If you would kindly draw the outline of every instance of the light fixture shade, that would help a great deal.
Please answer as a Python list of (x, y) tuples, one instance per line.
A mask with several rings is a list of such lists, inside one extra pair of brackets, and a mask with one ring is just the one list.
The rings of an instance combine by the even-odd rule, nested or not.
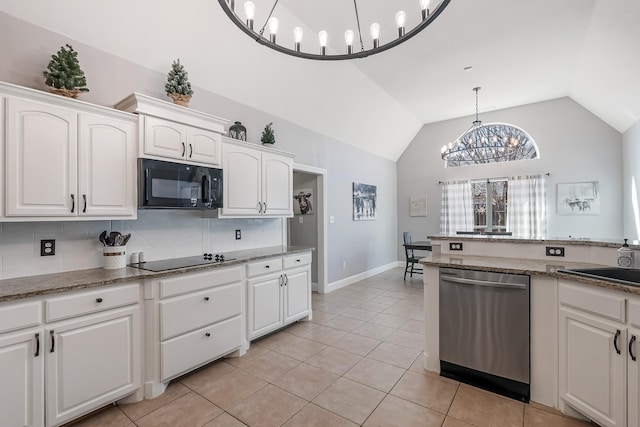
[[(432, 13), (426, 18), (423, 10), (422, 15), (422, 20), (413, 18), (403, 11), (397, 13), (396, 22), (400, 37), (391, 39), (383, 44), (380, 43), (380, 31), (390, 34), (388, 28), (383, 28), (377, 23), (371, 25), (373, 47), (368, 43), (363, 43), (364, 38), (362, 32), (370, 22), (360, 22), (360, 16), (380, 16), (380, 22), (389, 22), (381, 9), (382, 5), (377, 2), (337, 2), (333, 14), (347, 17), (350, 22), (346, 28), (354, 28), (354, 38), (359, 37), (361, 49), (353, 50), (348, 48), (346, 54), (333, 52), (329, 55), (326, 54), (326, 42), (322, 44), (320, 53), (303, 52), (294, 32), (294, 44), (287, 47), (275, 43), (275, 36), (277, 32), (272, 21), (274, 13), (284, 19), (280, 23), (283, 30), (290, 31), (295, 28), (305, 26), (298, 22), (291, 10), (280, 11), (283, 3), (276, 0), (256, 2), (248, 1), (244, 3), (246, 20), (238, 16), (231, 5), (232, 0), (218, 0), (219, 5), (236, 26), (258, 43), (268, 47), (279, 52), (307, 59), (330, 60), (343, 60), (367, 57), (385, 51), (394, 47), (416, 35), (432, 23), (449, 4), (452, 0), (435, 0)], [(305, 2), (305, 7), (308, 7), (304, 24), (311, 28), (323, 28), (326, 23), (319, 21), (325, 14), (312, 8), (320, 8), (317, 2)], [(255, 16), (265, 16), (264, 21), (258, 23), (255, 29), (253, 20)], [(407, 22), (411, 22), (414, 27), (405, 28)], [(371, 9), (359, 14), (358, 9)], [(412, 9), (409, 14), (421, 12)], [(268, 26), (269, 37), (264, 33)], [(424, 0), (420, 0), (421, 5), (426, 4)]]

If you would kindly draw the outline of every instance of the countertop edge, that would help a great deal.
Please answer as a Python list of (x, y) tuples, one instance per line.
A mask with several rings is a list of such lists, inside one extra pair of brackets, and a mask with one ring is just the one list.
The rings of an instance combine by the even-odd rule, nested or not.
[[(245, 251), (229, 252), (229, 256), (237, 257), (235, 260), (218, 263), (189, 267), (160, 272), (152, 272), (128, 266), (122, 269), (112, 270), (107, 270), (100, 268), (62, 272), (42, 275), (30, 276), (0, 280), (0, 302), (15, 301), (44, 295), (60, 293), (108, 285), (154, 279), (180, 274), (189, 273), (233, 266), (263, 259), (290, 255), (303, 252), (308, 252), (316, 249), (312, 247), (300, 247), (296, 246), (283, 248), (279, 246)], [(248, 255), (253, 251), (255, 255)]]
[[(426, 237), (433, 241), (469, 241), (487, 243), (521, 243), (547, 245), (587, 246), (613, 248), (620, 248), (623, 242), (622, 240), (616, 242), (587, 239), (563, 239), (559, 238), (539, 239), (531, 239), (508, 236), (504, 236), (496, 235), (492, 236), (482, 235), (466, 235), (438, 236), (435, 235)], [(633, 243), (628, 244), (633, 249), (640, 249), (640, 245)]]

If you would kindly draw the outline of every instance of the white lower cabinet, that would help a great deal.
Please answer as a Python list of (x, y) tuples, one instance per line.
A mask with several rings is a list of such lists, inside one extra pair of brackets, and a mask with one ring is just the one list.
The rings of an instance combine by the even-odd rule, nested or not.
[(44, 420), (43, 412), (44, 406), (44, 382), (43, 375), (44, 371), (43, 354), (42, 329), (35, 329), (13, 334), (6, 334), (0, 335), (0, 376), (1, 380), (0, 393), (0, 413), (2, 414), (0, 424), (8, 426), (44, 426)]
[(247, 283), (248, 293), (247, 333), (249, 341), (278, 329), (283, 326), (305, 317), (311, 317), (311, 253), (303, 253), (295, 256), (280, 257), (247, 264), (247, 276), (250, 278)]
[(640, 323), (640, 309), (637, 298), (619, 292), (596, 289), (586, 285), (559, 280), (559, 394), (561, 399), (574, 409), (603, 426), (614, 427), (638, 427), (638, 406), (640, 402), (638, 395), (638, 388), (640, 377), (635, 350), (640, 325), (634, 325), (634, 305), (638, 307), (638, 323)]
[(244, 299), (242, 271), (240, 267), (221, 267), (201, 272), (180, 274), (150, 281), (145, 284), (147, 346), (146, 365), (147, 375), (145, 389), (145, 398), (153, 398), (162, 393), (171, 379), (235, 351), (244, 354), (243, 313)]

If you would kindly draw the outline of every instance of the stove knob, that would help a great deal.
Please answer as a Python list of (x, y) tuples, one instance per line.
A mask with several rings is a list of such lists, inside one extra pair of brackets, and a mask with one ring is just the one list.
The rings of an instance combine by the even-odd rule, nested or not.
[(220, 256), (221, 255), (217, 254), (215, 256), (215, 261), (218, 262), (220, 261)]
[(225, 260), (225, 259), (224, 255), (221, 254), (219, 258), (220, 262), (224, 262)]

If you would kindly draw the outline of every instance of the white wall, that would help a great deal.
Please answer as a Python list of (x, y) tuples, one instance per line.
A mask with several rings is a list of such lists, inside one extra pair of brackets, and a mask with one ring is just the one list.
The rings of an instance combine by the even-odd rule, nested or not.
[[(480, 118), (484, 123), (499, 122), (513, 124), (528, 132), (537, 144), (540, 154), (540, 159), (502, 163), (446, 168), (440, 156), (440, 147), (458, 137), (470, 127), (473, 120), (472, 116), (429, 124), (424, 126), (397, 162), (398, 174), (398, 259), (404, 259), (404, 254), (400, 247), (401, 231), (411, 231), (415, 240), (423, 239), (428, 235), (439, 234), (441, 195), (439, 181), (513, 176), (515, 175), (549, 173), (547, 189), (548, 215), (547, 236), (565, 238), (569, 236), (580, 237), (619, 239), (623, 237), (622, 214), (622, 135), (572, 100), (566, 97), (523, 106), (480, 114)], [(570, 216), (556, 214), (556, 183), (599, 181), (601, 191), (601, 215)], [(427, 195), (427, 217), (409, 217), (409, 196)]]
[(623, 175), (624, 181), (623, 188), (624, 238), (640, 240), (640, 120), (638, 122), (623, 134)]
[[(393, 162), (305, 128), (269, 113), (204, 90), (194, 86), (195, 95), (190, 104), (190, 108), (229, 119), (242, 121), (248, 129), (248, 139), (256, 143), (264, 126), (273, 121), (276, 140), (275, 148), (297, 154), (294, 162), (327, 169), (327, 200), (328, 214), (335, 217), (335, 224), (328, 224), (328, 283), (334, 282), (394, 262), (396, 258), (396, 166)], [(87, 76), (90, 92), (82, 95), (82, 100), (110, 107), (134, 91), (167, 100), (164, 90), (166, 75), (140, 66), (64, 36), (0, 13), (0, 80), (44, 90), (42, 73), (51, 57), (63, 44), (70, 43), (79, 54), (80, 63)], [(351, 187), (354, 181), (378, 186), (378, 221), (353, 222), (351, 216), (352, 196)], [(197, 224), (182, 225), (181, 215), (159, 219), (166, 229), (188, 228), (193, 236), (193, 229), (207, 229), (202, 236), (208, 235), (213, 247), (218, 240), (222, 241), (238, 226), (229, 220), (210, 219), (208, 227), (199, 218)], [(82, 240), (81, 245), (89, 252), (88, 248), (98, 251), (97, 233), (107, 226), (79, 225), (79, 238), (73, 232), (68, 238), (72, 240)], [(23, 274), (38, 274), (60, 270), (64, 251), (59, 249), (60, 254), (45, 262), (37, 258), (36, 266)], [(25, 252), (36, 253), (35, 239), (26, 225), (26, 233), (14, 242)], [(160, 258), (172, 254), (169, 249), (162, 249), (161, 242), (169, 246), (170, 239), (157, 238), (159, 243), (150, 245), (147, 250)], [(68, 224), (34, 224), (33, 229), (54, 227), (60, 239), (67, 239)], [(339, 107), (331, 97), (317, 100), (317, 108), (335, 109)], [(271, 235), (271, 225), (266, 225), (259, 220), (247, 220), (239, 225), (243, 227), (267, 227), (267, 234)], [(10, 254), (14, 252), (14, 244), (3, 239), (0, 243), (0, 252)], [(203, 236), (201, 243), (197, 237), (189, 248), (198, 254), (207, 243)], [(235, 58), (218, 57), (214, 67), (220, 67)], [(144, 214), (132, 227), (148, 227)], [(153, 220), (146, 235), (162, 233), (164, 229), (155, 229)], [(256, 77), (269, 86), (269, 80), (256, 71)], [(256, 239), (257, 244), (268, 246), (272, 241)], [(132, 238), (131, 244), (137, 244), (141, 240)], [(182, 256), (183, 250), (178, 250), (175, 256)], [(168, 65), (174, 56), (167, 58)], [(11, 231), (20, 234), (24, 231)]]

